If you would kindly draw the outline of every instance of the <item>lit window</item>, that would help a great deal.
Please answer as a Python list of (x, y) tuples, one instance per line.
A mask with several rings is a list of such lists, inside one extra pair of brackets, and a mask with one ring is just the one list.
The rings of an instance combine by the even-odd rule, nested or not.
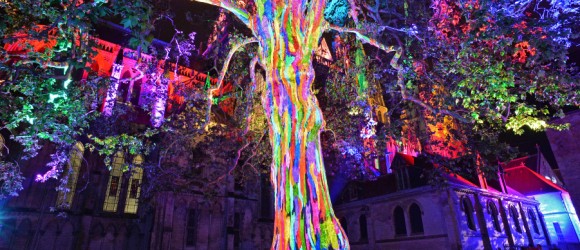
[(510, 207), (510, 214), (511, 216), (517, 232), (522, 233), (522, 229), (519, 222), (519, 215), (517, 210), (513, 205), (511, 206)]
[(411, 233), (417, 234), (421, 234), (424, 233), (424, 229), (422, 219), (422, 213), (420, 208), (417, 204), (413, 203), (410, 207), (409, 210), (409, 214), (411, 225)]
[(131, 176), (129, 180), (127, 200), (125, 206), (125, 213), (129, 213), (136, 214), (138, 206), (140, 191), (140, 185), (142, 180), (143, 170), (141, 166), (143, 162), (143, 158), (141, 155), (137, 155), (133, 160), (133, 167), (131, 171)]
[(74, 146), (70, 153), (70, 157), (68, 167), (66, 170), (67, 178), (66, 190), (59, 191), (57, 201), (57, 205), (64, 205), (70, 207), (72, 204), (72, 200), (74, 196), (79, 173), (82, 162), (84, 149), (83, 143), (77, 142)]
[(532, 224), (534, 231), (536, 234), (540, 234), (536, 216), (532, 209), (529, 209), (528, 212), (528, 216)]
[(399, 206), (397, 206), (394, 211), (393, 217), (394, 217), (395, 234), (398, 236), (406, 236), (407, 234), (405, 219), (404, 210)]
[(500, 232), (501, 232), (501, 226), (500, 226), (498, 210), (494, 202), (490, 201), (488, 203), (488, 211), (492, 218), (495, 231)]
[(104, 205), (103, 210), (109, 212), (116, 212), (118, 204), (121, 184), (122, 184), (122, 169), (125, 164), (124, 155), (122, 152), (117, 152), (114, 157), (112, 164), (112, 168), (110, 172), (110, 176), (106, 193)]
[(466, 216), (467, 224), (468, 228), (472, 230), (476, 230), (476, 228), (473, 214), (474, 212), (472, 203), (470, 199), (466, 197), (464, 197), (461, 202), (462, 204), (462, 208)]

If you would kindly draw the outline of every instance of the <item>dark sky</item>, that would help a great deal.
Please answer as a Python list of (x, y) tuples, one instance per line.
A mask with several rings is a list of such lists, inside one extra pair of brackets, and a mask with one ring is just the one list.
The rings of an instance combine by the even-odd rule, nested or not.
[[(205, 44), (213, 28), (214, 22), (217, 19), (219, 12), (218, 8), (207, 4), (199, 3), (188, 0), (168, 0), (167, 3), (168, 7), (175, 16), (174, 18), (177, 28), (188, 34), (192, 32), (196, 32), (196, 43), (202, 42)], [(159, 22), (154, 33), (155, 37), (165, 41), (170, 40), (174, 32), (169, 21), (165, 20)]]

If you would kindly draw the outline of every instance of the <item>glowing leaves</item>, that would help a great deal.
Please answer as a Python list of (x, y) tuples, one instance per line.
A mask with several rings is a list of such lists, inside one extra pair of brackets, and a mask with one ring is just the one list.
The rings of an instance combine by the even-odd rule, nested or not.
[(206, 91), (210, 89), (211, 87), (211, 81), (210, 72), (208, 72), (204, 86), (204, 91)]
[(139, 21), (138, 17), (136, 16), (131, 16), (129, 17), (122, 20), (121, 19), (121, 23), (125, 28), (130, 29), (138, 25)]
[(549, 128), (555, 129), (560, 131), (569, 128), (569, 124), (558, 124), (556, 125), (550, 124), (543, 120), (536, 117), (525, 115), (517, 115), (509, 118), (508, 122), (506, 124), (506, 128), (513, 131), (516, 135), (520, 135), (524, 133), (524, 127), (527, 127), (533, 131), (543, 131)]
[(516, 44), (515, 47), (516, 48), (515, 52), (512, 57), (513, 57), (514, 61), (521, 63), (525, 63), (528, 56), (534, 56), (536, 53), (536, 48), (531, 47), (529, 43), (527, 41), (523, 41), (521, 42)]
[(344, 26), (347, 20), (350, 9), (350, 6), (347, 0), (329, 0), (324, 11), (324, 17), (329, 23), (340, 26)]

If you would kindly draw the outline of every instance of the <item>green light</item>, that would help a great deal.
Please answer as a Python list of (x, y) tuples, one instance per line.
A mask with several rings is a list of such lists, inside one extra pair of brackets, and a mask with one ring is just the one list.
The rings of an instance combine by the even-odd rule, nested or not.
[(63, 84), (64, 89), (68, 89), (69, 84), (73, 81), (70, 79), (66, 79)]
[(51, 93), (49, 94), (49, 98), (48, 102), (50, 103), (54, 103), (54, 100), (57, 98), (61, 98), (68, 99), (66, 94), (62, 92), (58, 92), (60, 93), (53, 93), (55, 94)]
[(31, 117), (27, 115), (24, 119), (29, 123), (32, 125), (33, 123), (34, 125), (34, 121), (36, 118)]

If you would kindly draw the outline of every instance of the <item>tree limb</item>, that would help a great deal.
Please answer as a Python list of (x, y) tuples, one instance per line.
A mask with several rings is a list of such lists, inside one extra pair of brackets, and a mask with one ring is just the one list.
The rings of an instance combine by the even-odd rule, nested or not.
[(207, 97), (206, 118), (205, 123), (203, 127), (207, 129), (210, 122), (211, 115), (211, 109), (213, 97), (213, 91), (220, 89), (231, 60), (234, 54), (242, 47), (250, 43), (258, 42), (257, 38), (248, 38), (239, 43), (234, 45), (231, 50), (230, 50), (219, 76), (215, 87), (211, 88), (207, 90)]
[(390, 65), (397, 70), (397, 84), (401, 91), (401, 95), (404, 100), (410, 101), (422, 107), (430, 112), (434, 114), (441, 114), (450, 116), (464, 123), (470, 123), (469, 120), (454, 112), (448, 110), (435, 108), (420, 100), (412, 96), (408, 96), (406, 92), (406, 88), (404, 82), (404, 70), (402, 66), (397, 62), (402, 54), (402, 49), (398, 49), (397, 51), (391, 60)]
[(386, 52), (391, 52), (395, 51), (395, 54), (391, 60), (390, 64), (393, 68), (397, 70), (397, 84), (401, 91), (402, 98), (405, 100), (410, 101), (424, 108), (430, 112), (436, 114), (441, 114), (448, 115), (455, 118), (460, 121), (466, 123), (470, 123), (469, 120), (454, 112), (447, 110), (439, 109), (435, 108), (412, 96), (408, 96), (405, 90), (404, 79), (404, 69), (398, 62), (401, 56), (403, 51), (400, 47), (390, 46), (386, 46), (380, 43), (374, 39), (369, 37), (365, 35), (360, 31), (356, 29), (342, 27), (333, 25), (329, 25), (328, 29), (335, 30), (342, 33), (351, 33), (356, 35), (357, 39), (364, 43), (372, 45)]
[(356, 35), (357, 39), (363, 43), (369, 44), (375, 47), (388, 53), (399, 50), (400, 49), (394, 46), (386, 46), (376, 40), (365, 35), (359, 30), (357, 29), (347, 28), (329, 24), (327, 22), (327, 29), (333, 30), (337, 31), (341, 33), (351, 33)]
[(248, 27), (250, 27), (250, 16), (248, 12), (244, 9), (236, 4), (232, 1), (228, 0), (193, 0), (191, 1), (197, 2), (204, 3), (219, 7), (224, 9), (230, 12), (235, 15), (238, 19)]

